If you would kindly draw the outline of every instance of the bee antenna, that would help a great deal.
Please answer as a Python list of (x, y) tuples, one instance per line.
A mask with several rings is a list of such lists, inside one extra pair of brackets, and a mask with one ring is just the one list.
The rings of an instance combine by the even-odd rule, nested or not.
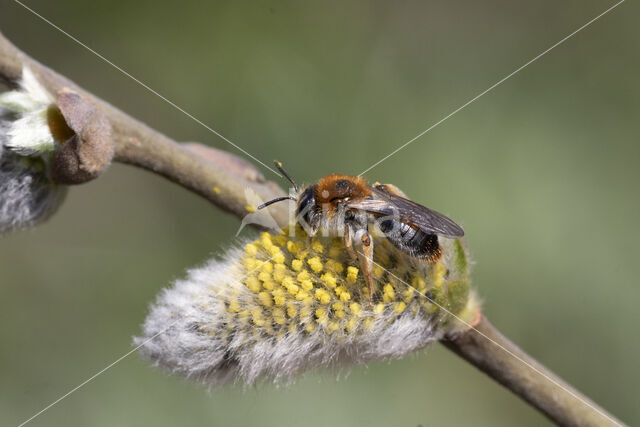
[(275, 166), (284, 176), (293, 186), (295, 191), (297, 192), (299, 191), (299, 187), (289, 175), (283, 168), (282, 163), (276, 160), (274, 163)]
[(294, 197), (290, 196), (282, 196), (284, 197), (279, 197), (271, 200), (257, 207), (258, 210), (262, 209), (270, 205), (281, 201), (288, 200), (296, 200)]

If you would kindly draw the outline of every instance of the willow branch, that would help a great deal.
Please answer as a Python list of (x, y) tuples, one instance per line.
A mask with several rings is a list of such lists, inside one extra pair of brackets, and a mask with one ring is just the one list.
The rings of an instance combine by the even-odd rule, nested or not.
[[(106, 102), (79, 87), (71, 81), (39, 63), (16, 48), (0, 32), (0, 78), (11, 85), (20, 78), (23, 65), (28, 65), (52, 94), (67, 88), (78, 93), (99, 107), (111, 124), (114, 140), (116, 161), (140, 167), (164, 177), (205, 198), (224, 210), (242, 218), (247, 212), (245, 189), (251, 187), (264, 201), (284, 194), (276, 184), (266, 181), (256, 168), (244, 160), (230, 153), (205, 147), (198, 144), (180, 144), (128, 115)], [(621, 423), (605, 411), (529, 356), (498, 332), (483, 316), (475, 328), (444, 340), (445, 346), (507, 388), (555, 422), (562, 425), (608, 425)], [(284, 204), (275, 204), (271, 209), (271, 213), (278, 224), (285, 225), (287, 220), (287, 210)]]
[(621, 422), (523, 351), (498, 331), (483, 315), (475, 327), (463, 333), (442, 341), (443, 345), (517, 395), (557, 424), (565, 426), (587, 426), (622, 425)]
[[(227, 152), (193, 144), (180, 144), (158, 131), (153, 129), (85, 90), (73, 82), (31, 58), (16, 47), (0, 33), (0, 79), (12, 85), (20, 78), (23, 66), (27, 65), (50, 92), (55, 94), (66, 88), (78, 93), (92, 102), (101, 110), (111, 124), (115, 151), (115, 161), (140, 167), (162, 176), (205, 198), (223, 210), (240, 217), (248, 213), (245, 190), (250, 187), (262, 200), (267, 200), (284, 195), (280, 187), (272, 182), (266, 181), (260, 172), (251, 164), (239, 157)], [(279, 224), (286, 223), (288, 213), (285, 204), (271, 206), (270, 213)]]

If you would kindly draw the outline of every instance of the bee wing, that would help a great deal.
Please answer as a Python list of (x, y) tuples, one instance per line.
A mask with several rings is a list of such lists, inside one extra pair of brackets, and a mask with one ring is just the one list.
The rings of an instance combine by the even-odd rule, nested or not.
[(349, 200), (346, 204), (346, 209), (356, 209), (371, 213), (380, 216), (387, 216), (394, 217), (399, 221), (420, 229), (425, 232), (440, 235), (444, 237), (455, 238), (461, 237), (465, 234), (462, 228), (446, 216), (403, 197), (383, 191), (373, 186), (372, 191), (372, 198), (366, 198)]

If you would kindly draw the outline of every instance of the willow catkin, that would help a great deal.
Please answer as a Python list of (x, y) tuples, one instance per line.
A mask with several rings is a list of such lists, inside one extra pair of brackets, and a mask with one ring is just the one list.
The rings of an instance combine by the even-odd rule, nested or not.
[(168, 371), (211, 385), (235, 381), (252, 384), (261, 379), (286, 383), (302, 372), (315, 367), (343, 368), (352, 364), (381, 359), (398, 358), (460, 329), (477, 314), (478, 306), (470, 289), (468, 256), (461, 241), (440, 238), (444, 257), (433, 265), (406, 256), (382, 238), (375, 238), (375, 285), (372, 302), (358, 264), (350, 259), (339, 238), (315, 238), (308, 244), (306, 235), (299, 230), (294, 237), (264, 233), (257, 239), (230, 250), (221, 260), (215, 259), (189, 272), (186, 278), (176, 281), (171, 288), (163, 290), (152, 307), (143, 327), (143, 335), (134, 339), (143, 356)]

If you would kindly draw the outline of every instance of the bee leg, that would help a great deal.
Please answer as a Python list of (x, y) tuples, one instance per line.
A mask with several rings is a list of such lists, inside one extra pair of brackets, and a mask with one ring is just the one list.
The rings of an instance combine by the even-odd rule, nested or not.
[(357, 259), (357, 255), (354, 249), (353, 248), (353, 244), (352, 240), (353, 238), (353, 234), (351, 228), (352, 227), (346, 226), (345, 229), (343, 236), (343, 242), (344, 246), (346, 249), (352, 260), (356, 260)]
[(366, 282), (368, 286), (369, 295), (369, 301), (370, 307), (372, 304), (373, 280), (372, 274), (373, 268), (373, 241), (369, 233), (367, 233), (362, 235), (361, 240), (363, 248), (363, 252), (364, 256), (361, 262), (361, 266), (363, 270), (363, 274)]

